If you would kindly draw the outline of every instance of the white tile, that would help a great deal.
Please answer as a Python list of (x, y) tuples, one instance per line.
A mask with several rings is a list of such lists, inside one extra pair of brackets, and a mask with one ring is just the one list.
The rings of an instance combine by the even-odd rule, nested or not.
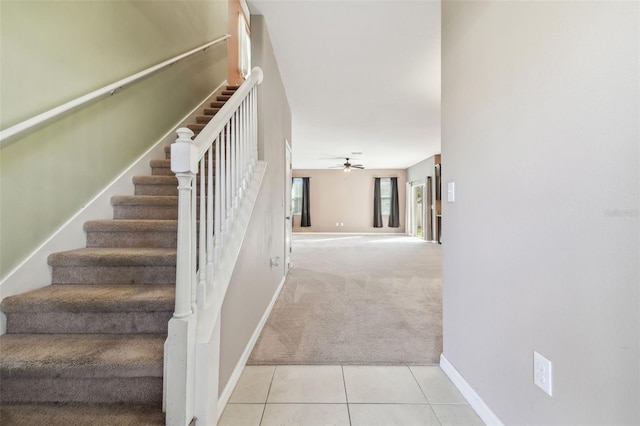
[(435, 404), (460, 403), (464, 404), (468, 403), (455, 386), (442, 370), (439, 366), (416, 366), (410, 368), (415, 376), (417, 381), (427, 398), (430, 404)]
[(443, 405), (432, 405), (433, 409), (443, 426), (481, 426), (485, 424), (470, 406), (465, 404), (447, 404)]
[(265, 403), (267, 399), (270, 384), (274, 374), (275, 366), (246, 366), (229, 400), (230, 403)]
[(218, 426), (260, 426), (262, 416), (264, 409), (264, 404), (227, 404), (227, 405), (218, 423)]
[(341, 366), (277, 366), (275, 372), (268, 398), (268, 403), (346, 403), (346, 399)]
[(265, 410), (261, 426), (313, 426), (317, 425), (328, 426), (350, 426), (347, 404), (267, 404)]
[(348, 400), (349, 403), (419, 403), (426, 404), (427, 402), (410, 370), (403, 366), (343, 366)]
[(349, 404), (351, 423), (352, 426), (440, 426), (440, 422), (429, 405), (415, 404)]

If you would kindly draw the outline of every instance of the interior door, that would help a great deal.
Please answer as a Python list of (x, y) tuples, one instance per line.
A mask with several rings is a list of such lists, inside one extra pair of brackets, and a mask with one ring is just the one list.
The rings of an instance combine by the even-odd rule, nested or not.
[(285, 165), (286, 169), (285, 178), (285, 197), (284, 195), (285, 216), (285, 276), (291, 267), (291, 256), (292, 224), (293, 220), (291, 203), (292, 199), (292, 154), (291, 147), (288, 141), (286, 141)]

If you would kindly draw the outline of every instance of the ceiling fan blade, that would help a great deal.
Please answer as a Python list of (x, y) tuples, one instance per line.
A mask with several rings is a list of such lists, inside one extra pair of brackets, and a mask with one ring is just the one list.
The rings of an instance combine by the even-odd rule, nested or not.
[(342, 165), (335, 165), (337, 166), (333, 166), (327, 167), (330, 169), (337, 169), (345, 167)]
[(359, 164), (357, 165), (351, 165), (351, 168), (364, 169), (366, 168), (363, 165)]

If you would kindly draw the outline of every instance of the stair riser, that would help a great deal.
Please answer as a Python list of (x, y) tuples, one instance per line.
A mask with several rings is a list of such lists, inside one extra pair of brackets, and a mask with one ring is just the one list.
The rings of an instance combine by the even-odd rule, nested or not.
[(119, 312), (97, 313), (85, 312), (81, 313), (67, 312), (52, 312), (46, 313), (20, 312), (20, 313), (7, 313), (7, 333), (57, 333), (91, 334), (102, 333), (109, 334), (140, 333), (167, 334), (168, 322), (172, 316), (172, 312)]
[(143, 195), (166, 196), (177, 196), (178, 192), (177, 185), (149, 185), (135, 184), (135, 195)]
[(177, 206), (146, 206), (142, 205), (132, 206), (124, 205), (126, 206), (114, 206), (114, 219), (136, 219), (151, 220), (155, 219), (160, 220), (177, 220), (178, 212)]
[(157, 248), (177, 248), (177, 231), (169, 232), (160, 232), (156, 231), (142, 232), (110, 232), (87, 232), (87, 247), (135, 247), (142, 248), (146, 247)]
[(176, 270), (175, 266), (52, 266), (52, 284), (175, 284)]
[[(171, 185), (153, 185), (135, 184), (135, 195), (140, 195), (163, 196), (179, 196), (177, 186)], [(197, 185), (197, 191), (200, 192), (200, 185)]]
[[(175, 174), (171, 169), (170, 167), (153, 167), (152, 165), (152, 176), (175, 176)], [(208, 166), (206, 166), (204, 170), (208, 172)], [(215, 174), (215, 164), (213, 169)], [(196, 174), (199, 176), (200, 173)]]
[(157, 406), (162, 404), (163, 381), (161, 377), (106, 378), (94, 379), (66, 379), (53, 376), (49, 378), (21, 378), (4, 376), (0, 382), (0, 402), (49, 402), (98, 403), (103, 404), (116, 403), (149, 404)]
[[(177, 248), (177, 232), (161, 232), (93, 232), (87, 236), (87, 247), (92, 248), (98, 247), (111, 248), (117, 247), (128, 248)], [(196, 236), (199, 237), (199, 224), (196, 231)], [(199, 240), (196, 240), (196, 246), (198, 246)]]

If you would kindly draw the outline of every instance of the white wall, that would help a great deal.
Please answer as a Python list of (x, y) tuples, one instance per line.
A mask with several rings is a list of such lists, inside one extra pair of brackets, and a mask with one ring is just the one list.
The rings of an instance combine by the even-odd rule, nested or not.
[(407, 169), (407, 182), (412, 183), (422, 183), (426, 181), (426, 177), (430, 176), (434, 177), (434, 183), (435, 179), (434, 165), (435, 165), (434, 158), (433, 156), (415, 164)]
[[(291, 140), (291, 113), (272, 48), (266, 25), (262, 16), (251, 16), (252, 64), (263, 68), (264, 80), (259, 90), (259, 159), (267, 161), (267, 169), (240, 255), (222, 310), (221, 323), (221, 345), (220, 390), (224, 389), (238, 362), (245, 353), (248, 344), (284, 276), (284, 230), (285, 216), (283, 203), (285, 182), (285, 139)], [(279, 266), (270, 267), (270, 258), (281, 257)]]
[[(639, 42), (640, 14), (638, 2), (559, 2), (447, 1), (443, 4), (442, 127), (443, 183), (456, 182), (456, 203), (443, 203), (445, 222), (443, 253), (444, 355), (504, 423), (541, 425), (640, 424), (639, 282), (639, 139)], [(548, 396), (532, 384), (532, 353), (535, 349), (553, 362), (553, 397)]]

